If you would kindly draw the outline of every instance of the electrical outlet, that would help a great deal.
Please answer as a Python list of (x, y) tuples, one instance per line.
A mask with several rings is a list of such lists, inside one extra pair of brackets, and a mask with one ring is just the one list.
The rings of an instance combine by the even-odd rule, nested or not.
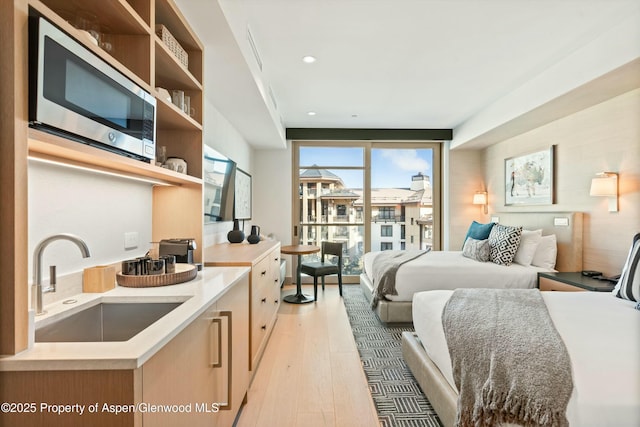
[(138, 247), (138, 243), (139, 237), (138, 232), (126, 232), (124, 235), (124, 249), (134, 249)]

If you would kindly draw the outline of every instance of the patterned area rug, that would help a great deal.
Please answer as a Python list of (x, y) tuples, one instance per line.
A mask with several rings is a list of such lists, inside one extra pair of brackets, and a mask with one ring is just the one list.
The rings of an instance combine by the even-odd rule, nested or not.
[(437, 427), (441, 425), (437, 416), (431, 405), (422, 392), (403, 359), (401, 349), (401, 335), (403, 331), (414, 331), (411, 325), (395, 325), (387, 326), (381, 323), (364, 296), (361, 288), (357, 284), (343, 287), (344, 302), (369, 386), (378, 414), (380, 425), (385, 427), (424, 426)]

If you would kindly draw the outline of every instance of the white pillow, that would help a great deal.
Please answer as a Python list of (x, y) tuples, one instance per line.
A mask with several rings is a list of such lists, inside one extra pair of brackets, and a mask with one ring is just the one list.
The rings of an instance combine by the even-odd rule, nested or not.
[(539, 243), (534, 256), (532, 260), (531, 265), (552, 270), (555, 268), (557, 253), (557, 243), (555, 235), (549, 235), (547, 236), (542, 236)]
[(514, 262), (526, 266), (530, 266), (542, 236), (542, 229), (532, 231), (528, 230), (522, 230), (520, 243), (514, 258)]

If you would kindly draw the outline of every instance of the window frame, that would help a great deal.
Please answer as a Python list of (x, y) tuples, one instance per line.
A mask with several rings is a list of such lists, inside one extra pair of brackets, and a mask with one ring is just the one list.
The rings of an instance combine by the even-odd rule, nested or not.
[[(372, 140), (368, 141), (354, 140), (291, 140), (292, 166), (292, 215), (291, 234), (294, 242), (299, 242), (303, 225), (300, 221), (300, 169), (308, 169), (313, 165), (300, 165), (300, 147), (325, 147), (346, 148), (357, 147), (363, 149), (363, 166), (352, 166), (318, 165), (317, 169), (340, 170), (363, 170), (363, 193), (364, 205), (361, 220), (352, 225), (364, 226), (364, 252), (371, 252), (372, 213), (371, 206), (371, 150), (376, 149), (432, 149), (432, 183), (433, 229), (432, 250), (440, 250), (442, 243), (442, 179), (442, 141), (390, 141)], [(293, 269), (297, 268), (295, 259)], [(413, 224), (413, 217), (410, 222)]]

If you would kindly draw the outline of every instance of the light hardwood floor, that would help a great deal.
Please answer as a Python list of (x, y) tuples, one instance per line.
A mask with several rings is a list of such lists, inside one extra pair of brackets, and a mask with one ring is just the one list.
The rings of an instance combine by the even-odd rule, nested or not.
[[(248, 402), (243, 408), (237, 423), (237, 427), (340, 426), (379, 426), (377, 414), (371, 397), (344, 306), (336, 285), (328, 285), (324, 293), (318, 289), (318, 302), (301, 305), (282, 303), (278, 315), (278, 319), (248, 392)], [(304, 294), (313, 295), (313, 286), (303, 286)], [(294, 287), (284, 286), (283, 296), (294, 292)]]

